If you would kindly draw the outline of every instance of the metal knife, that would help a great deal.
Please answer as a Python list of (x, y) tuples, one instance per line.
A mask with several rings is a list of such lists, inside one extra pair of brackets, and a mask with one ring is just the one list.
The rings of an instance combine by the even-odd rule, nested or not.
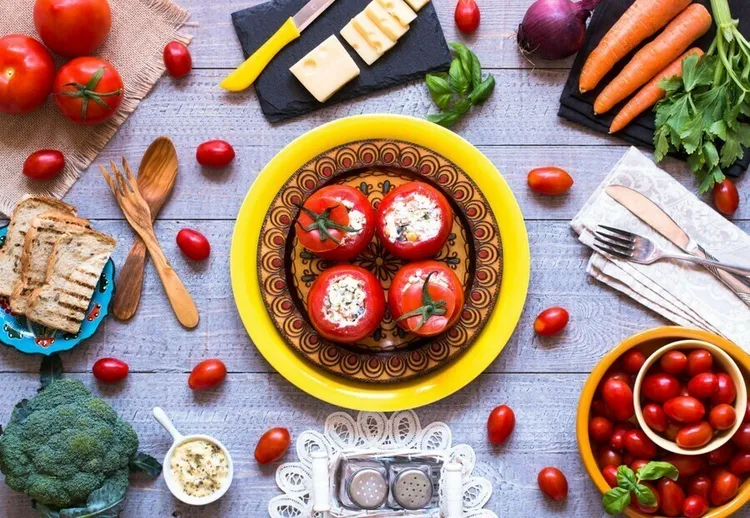
[(241, 91), (251, 86), (269, 63), (286, 45), (300, 37), (301, 32), (323, 13), (335, 0), (310, 0), (298, 13), (288, 19), (269, 40), (265, 43), (242, 64), (224, 79), (219, 85), (223, 88), (230, 91)]
[[(660, 207), (647, 197), (639, 192), (624, 186), (611, 185), (605, 188), (605, 192), (620, 204), (686, 253), (702, 258), (716, 260), (703, 247), (694, 240)], [(750, 307), (750, 280), (713, 267), (706, 267), (710, 272), (725, 284), (745, 303)]]

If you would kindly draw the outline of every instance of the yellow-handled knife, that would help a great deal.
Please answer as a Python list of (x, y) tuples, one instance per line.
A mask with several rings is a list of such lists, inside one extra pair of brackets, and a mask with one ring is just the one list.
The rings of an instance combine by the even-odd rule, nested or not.
[(285, 46), (299, 37), (302, 31), (306, 28), (336, 0), (311, 0), (296, 14), (287, 20), (276, 33), (243, 63), (223, 80), (219, 85), (223, 88), (230, 91), (241, 91), (251, 86), (269, 63)]

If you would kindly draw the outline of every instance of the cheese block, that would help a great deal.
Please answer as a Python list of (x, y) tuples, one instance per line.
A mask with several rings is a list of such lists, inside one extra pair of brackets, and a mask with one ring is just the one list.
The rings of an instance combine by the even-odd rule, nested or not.
[(406, 0), (407, 2), (411, 7), (414, 11), (418, 11), (422, 9), (424, 6), (428, 4), (430, 0)]
[(392, 16), (398, 20), (401, 25), (407, 26), (417, 18), (417, 14), (402, 0), (377, 0), (378, 3)]
[(373, 64), (382, 54), (377, 52), (364, 38), (357, 30), (354, 26), (352, 20), (341, 30), (340, 34), (347, 42), (359, 55), (368, 66)]
[(389, 14), (387, 10), (380, 5), (376, 0), (374, 0), (366, 7), (365, 12), (370, 19), (392, 40), (397, 40), (403, 36), (409, 29), (408, 25), (403, 25), (395, 18)]
[(290, 70), (312, 95), (320, 102), (324, 102), (347, 83), (359, 75), (360, 71), (355, 62), (335, 35), (332, 35), (290, 68)]
[(360, 12), (352, 21), (354, 26), (357, 30), (374, 49), (381, 55), (385, 53), (395, 45), (396, 41), (390, 38), (369, 18), (365, 12)]

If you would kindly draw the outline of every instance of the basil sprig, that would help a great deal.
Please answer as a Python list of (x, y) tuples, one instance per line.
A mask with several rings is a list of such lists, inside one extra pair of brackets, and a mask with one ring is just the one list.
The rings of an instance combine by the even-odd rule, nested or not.
[(653, 481), (665, 477), (676, 481), (679, 475), (677, 468), (670, 463), (653, 461), (642, 467), (635, 473), (627, 466), (623, 465), (618, 467), (617, 474), (617, 481), (618, 487), (613, 488), (604, 495), (603, 500), (604, 509), (607, 514), (614, 515), (621, 514), (631, 502), (632, 494), (635, 494), (636, 498), (640, 504), (646, 507), (653, 507), (657, 502), (656, 496), (649, 487), (640, 482), (645, 481)]

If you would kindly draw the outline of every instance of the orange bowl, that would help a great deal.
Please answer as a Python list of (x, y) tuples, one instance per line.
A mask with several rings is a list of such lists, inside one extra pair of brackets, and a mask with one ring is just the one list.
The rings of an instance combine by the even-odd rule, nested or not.
[[(653, 329), (635, 335), (623, 341), (603, 357), (590, 374), (583, 388), (577, 411), (577, 438), (579, 450), (586, 470), (596, 486), (602, 494), (606, 493), (610, 488), (601, 472), (597, 463), (589, 436), (588, 428), (590, 415), (590, 409), (595, 393), (607, 370), (626, 352), (634, 348), (641, 350), (647, 357), (663, 346), (676, 341), (691, 339), (705, 341), (718, 347), (731, 356), (741, 370), (746, 382), (750, 381), (750, 356), (735, 344), (721, 337), (705, 331), (672, 326)], [(730, 516), (744, 506), (750, 499), (750, 479), (746, 479), (735, 498), (723, 506), (711, 508), (704, 518), (724, 518)], [(641, 513), (629, 506), (625, 511), (626, 515), (632, 518), (652, 518), (660, 516)]]

